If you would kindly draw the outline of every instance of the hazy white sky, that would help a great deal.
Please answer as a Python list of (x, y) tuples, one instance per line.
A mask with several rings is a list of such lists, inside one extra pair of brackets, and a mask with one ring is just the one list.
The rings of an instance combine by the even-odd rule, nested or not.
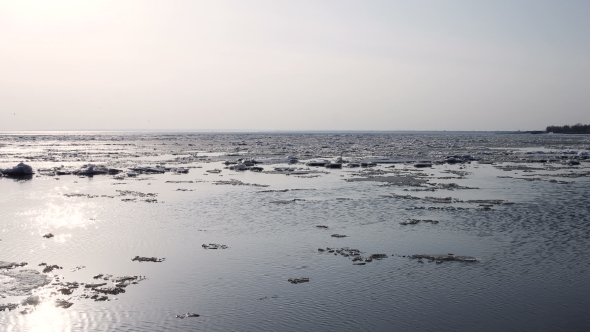
[(590, 0), (474, 1), (373, 1), (369, 0), (223, 1), (166, 1), (0, 0), (0, 130), (180, 129), (305, 130), (520, 130), (542, 129), (551, 124), (590, 123)]

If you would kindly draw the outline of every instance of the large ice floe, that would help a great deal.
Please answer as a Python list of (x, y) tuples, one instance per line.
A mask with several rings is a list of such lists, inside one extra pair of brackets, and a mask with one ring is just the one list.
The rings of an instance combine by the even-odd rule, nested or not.
[(51, 278), (47, 275), (43, 274), (38, 271), (29, 269), (17, 270), (6, 270), (2, 269), (0, 272), (0, 297), (13, 296), (20, 296), (29, 295), (33, 290), (51, 283)]
[(21, 162), (16, 166), (12, 168), (0, 169), (0, 173), (5, 176), (13, 177), (22, 176), (30, 176), (34, 173), (32, 167), (28, 165)]

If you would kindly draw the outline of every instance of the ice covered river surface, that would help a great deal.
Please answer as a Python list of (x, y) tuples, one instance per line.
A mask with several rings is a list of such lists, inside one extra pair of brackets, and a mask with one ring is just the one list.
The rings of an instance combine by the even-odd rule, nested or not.
[[(33, 167), (33, 177), (0, 177), (0, 310), (1, 331), (540, 331), (590, 331), (590, 259), (589, 136), (480, 133), (200, 133), (136, 133), (78, 132), (44, 133), (0, 133), (0, 169), (9, 169), (22, 162)], [(342, 169), (306, 165), (308, 161), (337, 160), (343, 158)], [(111, 169), (111, 174), (89, 175), (88, 163), (101, 170)], [(238, 159), (263, 162), (241, 164), (246, 170), (235, 170)]]

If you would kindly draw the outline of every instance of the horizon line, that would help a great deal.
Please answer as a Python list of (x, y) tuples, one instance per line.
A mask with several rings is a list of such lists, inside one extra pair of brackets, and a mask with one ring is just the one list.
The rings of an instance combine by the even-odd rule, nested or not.
[(448, 130), (444, 129), (430, 130), (411, 129), (405, 130), (365, 130), (361, 129), (357, 130), (340, 130), (318, 129), (275, 130), (263, 129), (78, 129), (34, 129), (32, 130), (0, 130), (0, 133), (36, 132), (151, 132), (155, 133), (160, 132), (169, 132), (184, 133), (188, 132), (203, 133), (288, 133), (323, 133), (327, 132), (338, 133), (364, 133), (377, 132), (381, 133), (392, 132), (499, 132), (516, 133), (521, 132), (525, 133), (532, 132), (547, 132), (544, 130)]

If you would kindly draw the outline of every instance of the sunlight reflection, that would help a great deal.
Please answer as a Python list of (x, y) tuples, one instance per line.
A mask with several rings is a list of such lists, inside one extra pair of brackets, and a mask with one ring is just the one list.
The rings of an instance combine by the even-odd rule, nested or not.
[(31, 332), (44, 331), (71, 331), (71, 323), (69, 318), (64, 309), (56, 307), (53, 302), (49, 301), (38, 305), (33, 312), (23, 317), (27, 326), (26, 330)]
[(56, 236), (55, 237), (55, 241), (61, 243), (65, 243), (68, 238), (69, 240), (72, 236), (72, 234), (61, 234)]
[[(92, 211), (94, 206), (90, 203), (78, 203), (66, 205), (59, 205), (51, 203), (47, 203), (44, 208), (25, 212), (24, 215), (29, 215), (33, 224), (31, 226), (37, 229), (38, 235), (43, 235), (49, 232), (55, 232), (60, 228), (66, 228), (70, 229), (77, 228), (83, 228), (95, 223), (96, 219), (89, 216), (94, 216)], [(59, 242), (64, 242), (72, 234), (55, 234), (55, 240)]]

